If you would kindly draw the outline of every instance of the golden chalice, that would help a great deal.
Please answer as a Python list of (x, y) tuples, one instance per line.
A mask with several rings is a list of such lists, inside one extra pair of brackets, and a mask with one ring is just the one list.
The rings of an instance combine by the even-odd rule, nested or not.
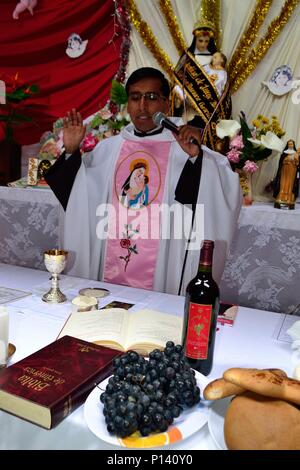
[(43, 295), (42, 300), (49, 303), (61, 303), (67, 300), (66, 296), (60, 291), (59, 284), (59, 275), (65, 267), (67, 259), (68, 253), (67, 251), (54, 249), (44, 252), (44, 262), (47, 269), (52, 275), (50, 279), (51, 279), (51, 288), (48, 292)]

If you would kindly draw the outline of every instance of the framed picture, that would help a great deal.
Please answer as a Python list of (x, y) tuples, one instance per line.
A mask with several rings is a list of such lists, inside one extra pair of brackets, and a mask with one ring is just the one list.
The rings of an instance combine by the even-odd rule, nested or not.
[(28, 165), (27, 182), (28, 186), (48, 187), (48, 185), (44, 178), (45, 174), (54, 163), (57, 160), (53, 159), (39, 159), (35, 157), (30, 157), (28, 160)]

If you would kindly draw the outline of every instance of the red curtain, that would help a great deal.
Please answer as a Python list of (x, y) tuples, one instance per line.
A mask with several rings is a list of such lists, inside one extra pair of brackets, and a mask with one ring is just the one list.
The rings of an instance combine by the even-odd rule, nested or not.
[[(113, 0), (39, 0), (32, 17), (27, 10), (21, 14), (18, 21), (11, 17), (17, 1), (10, 0), (0, 0), (0, 71), (12, 75), (17, 72), (29, 84), (38, 84), (41, 92), (23, 103), (21, 111), (34, 119), (34, 123), (18, 128), (14, 134), (18, 143), (27, 144), (37, 142), (44, 131), (52, 129), (52, 124), (56, 119), (65, 115), (66, 111), (74, 107), (80, 111), (84, 118), (98, 110), (108, 100), (111, 81), (118, 69), (120, 48), (120, 34), (111, 41), (114, 31), (113, 19), (114, 5)], [(78, 33), (83, 40), (89, 39), (86, 52), (77, 59), (69, 58), (65, 53), (68, 36), (72, 33)]]

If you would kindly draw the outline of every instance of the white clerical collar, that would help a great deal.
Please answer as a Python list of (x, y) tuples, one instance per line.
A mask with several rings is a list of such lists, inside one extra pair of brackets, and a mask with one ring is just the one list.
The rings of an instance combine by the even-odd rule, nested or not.
[(142, 137), (155, 135), (159, 134), (163, 131), (163, 127), (162, 126), (158, 126), (153, 129), (152, 129), (149, 131), (142, 131), (138, 130), (134, 125), (134, 134), (139, 137)]

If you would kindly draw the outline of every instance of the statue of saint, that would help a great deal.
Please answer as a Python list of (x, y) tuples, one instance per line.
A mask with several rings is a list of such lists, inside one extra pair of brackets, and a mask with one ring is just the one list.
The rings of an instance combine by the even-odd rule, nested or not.
[(217, 138), (215, 130), (217, 122), (221, 119), (231, 119), (231, 99), (229, 91), (229, 86), (226, 69), (226, 56), (217, 50), (215, 42), (215, 26), (211, 23), (207, 21), (201, 21), (195, 25), (193, 32), (193, 40), (189, 48), (183, 53), (174, 70), (173, 105), (173, 115), (183, 115), (183, 119), (191, 125), (202, 129), (203, 133), (203, 143), (210, 148), (214, 150), (219, 150), (219, 139)]
[(295, 143), (293, 140), (289, 140), (280, 158), (278, 169), (274, 182), (274, 188), (273, 195), (275, 199), (274, 207), (284, 209), (295, 209), (295, 201), (298, 195), (299, 191), (300, 160), (300, 148), (296, 149)]

